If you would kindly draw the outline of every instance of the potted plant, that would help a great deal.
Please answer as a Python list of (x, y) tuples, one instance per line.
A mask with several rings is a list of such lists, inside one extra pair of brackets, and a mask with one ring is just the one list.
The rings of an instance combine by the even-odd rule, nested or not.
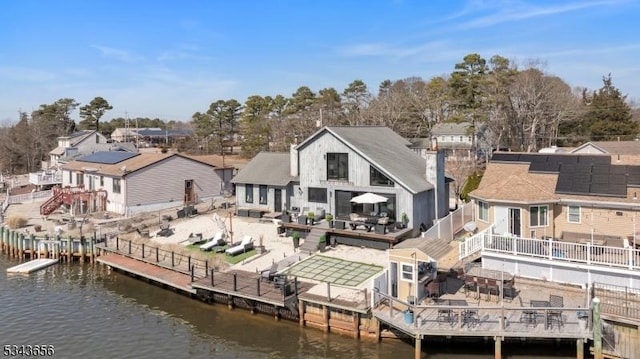
[(315, 213), (313, 211), (309, 211), (307, 214), (307, 224), (312, 225), (314, 225)]
[(319, 238), (318, 249), (322, 252), (324, 252), (326, 249), (327, 240), (325, 235), (323, 235)]
[(332, 214), (328, 213), (325, 215), (325, 219), (328, 223), (331, 229), (332, 228), (334, 227), (333, 222), (333, 218)]
[(398, 223), (400, 229), (401, 228), (406, 228), (409, 222), (409, 219), (407, 214), (405, 213), (407, 212), (403, 212), (401, 215), (401, 222)]
[(292, 234), (292, 236), (294, 248), (298, 248), (300, 244), (300, 234), (298, 231), (294, 231)]

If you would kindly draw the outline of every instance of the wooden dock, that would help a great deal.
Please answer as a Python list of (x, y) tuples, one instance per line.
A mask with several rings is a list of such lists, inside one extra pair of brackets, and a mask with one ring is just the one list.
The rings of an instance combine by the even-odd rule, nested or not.
[(191, 276), (177, 271), (165, 268), (129, 257), (112, 253), (108, 253), (98, 256), (97, 261), (118, 270), (135, 276), (144, 278), (149, 280), (184, 292), (190, 294), (194, 294), (197, 292), (191, 286)]
[(59, 261), (56, 259), (40, 258), (42, 259), (37, 259), (26, 262), (9, 268), (7, 270), (8, 273), (21, 273), (28, 274), (34, 272), (52, 265)]

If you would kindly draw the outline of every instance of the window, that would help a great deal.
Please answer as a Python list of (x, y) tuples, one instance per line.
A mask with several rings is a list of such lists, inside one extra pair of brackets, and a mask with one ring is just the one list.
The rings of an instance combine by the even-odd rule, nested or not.
[(570, 206), (572, 205), (568, 206), (568, 210), (567, 221), (570, 223), (581, 223), (581, 219), (580, 206)]
[(414, 269), (413, 265), (407, 264), (402, 264), (401, 269), (402, 267), (401, 279), (407, 281), (413, 281), (413, 269)]
[(84, 184), (84, 177), (83, 173), (77, 173), (76, 176), (76, 184), (79, 186)]
[(267, 204), (267, 186), (265, 185), (260, 185), (259, 188), (259, 204)]
[(117, 178), (114, 178), (113, 181), (113, 193), (121, 193), (121, 179)]
[(487, 202), (479, 201), (478, 202), (478, 219), (482, 221), (488, 222), (489, 220), (489, 206)]
[(69, 173), (68, 180), (69, 178), (69, 183), (72, 184), (73, 184), (73, 172), (70, 171)]
[(327, 153), (327, 180), (343, 180), (348, 181), (348, 153)]
[(548, 206), (531, 206), (530, 209), (530, 227), (543, 226), (548, 226)]
[(450, 142), (454, 142), (454, 136), (450, 136)]
[(100, 176), (100, 186), (103, 187), (104, 187), (104, 176)]
[(309, 187), (308, 190), (308, 200), (309, 202), (322, 203), (327, 203), (327, 189), (325, 188), (317, 188)]
[(459, 142), (463, 142), (464, 141), (463, 136), (460, 136), (459, 138)]
[(245, 187), (245, 202), (248, 203), (253, 203), (253, 184), (246, 184)]
[(370, 185), (373, 186), (383, 186), (390, 187), (394, 186), (394, 183), (387, 177), (375, 168), (372, 166), (370, 166)]

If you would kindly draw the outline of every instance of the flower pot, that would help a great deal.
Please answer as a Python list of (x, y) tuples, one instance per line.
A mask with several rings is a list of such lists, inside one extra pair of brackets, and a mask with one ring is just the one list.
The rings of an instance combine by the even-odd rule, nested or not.
[(293, 237), (293, 242), (294, 248), (298, 248), (300, 245), (300, 238), (296, 237)]

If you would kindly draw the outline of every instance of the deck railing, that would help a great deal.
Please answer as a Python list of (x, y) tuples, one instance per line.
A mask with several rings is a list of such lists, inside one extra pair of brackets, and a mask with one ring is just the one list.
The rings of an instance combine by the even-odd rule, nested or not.
[(463, 205), (440, 220), (425, 232), (422, 235), (423, 238), (430, 238), (434, 239), (443, 238), (450, 240), (454, 239), (455, 234), (461, 230), (465, 224), (473, 219), (473, 204), (470, 202)]
[(559, 241), (552, 239), (543, 240), (491, 234), (490, 230), (486, 230), (466, 239), (459, 244), (459, 258), (463, 259), (479, 251), (509, 254), (575, 263), (632, 269), (640, 269), (640, 251), (631, 247), (627, 248), (576, 243)]

